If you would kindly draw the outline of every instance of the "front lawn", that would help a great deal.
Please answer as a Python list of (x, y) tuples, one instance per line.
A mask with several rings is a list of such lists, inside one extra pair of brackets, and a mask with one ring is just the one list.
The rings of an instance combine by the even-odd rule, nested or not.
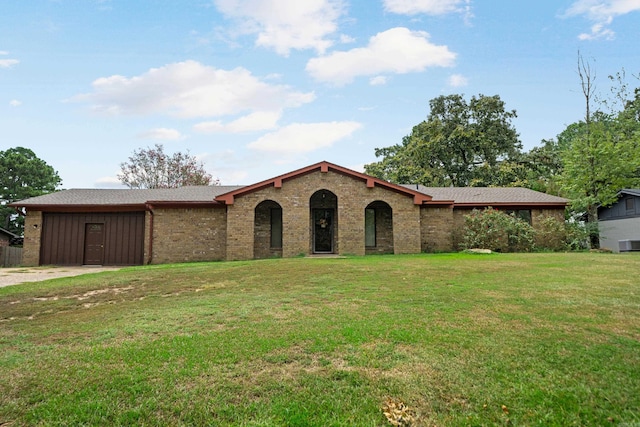
[(116, 425), (361, 426), (390, 426), (389, 418), (402, 413), (412, 426), (509, 425), (572, 426), (640, 425), (640, 255), (573, 253), (567, 254), (422, 255), (339, 258), (307, 258), (134, 267), (123, 270), (0, 288), (0, 426), (45, 425)]

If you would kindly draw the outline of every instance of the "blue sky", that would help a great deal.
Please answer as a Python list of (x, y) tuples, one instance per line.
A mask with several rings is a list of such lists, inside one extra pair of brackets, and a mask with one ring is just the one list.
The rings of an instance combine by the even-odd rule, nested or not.
[(526, 151), (561, 132), (566, 126), (583, 118), (584, 104), (577, 73), (578, 50), (595, 71), (597, 90), (609, 91), (608, 75), (625, 69), (628, 75), (640, 74), (640, 0), (542, 0), (538, 1), (490, 0), (50, 0), (8, 1), (0, 1), (0, 150), (24, 145), (60, 172), (64, 188), (117, 187), (118, 166), (137, 149), (161, 143), (167, 152), (188, 151), (204, 163), (206, 169), (226, 185), (249, 184), (323, 160), (357, 170), (376, 160), (373, 149), (396, 144), (429, 114), (428, 101), (438, 96), (460, 92), (468, 99), (473, 95), (498, 95), (519, 114), (514, 123)]

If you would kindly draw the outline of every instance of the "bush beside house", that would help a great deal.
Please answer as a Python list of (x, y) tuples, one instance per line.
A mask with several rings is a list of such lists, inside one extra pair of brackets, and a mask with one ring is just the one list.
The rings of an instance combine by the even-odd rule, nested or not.
[(530, 252), (536, 250), (560, 251), (581, 249), (581, 243), (584, 239), (584, 231), (552, 216), (548, 216), (539, 220), (538, 225), (535, 229), (526, 221), (513, 214), (491, 208), (481, 210), (474, 210), (469, 214), (465, 216), (465, 224), (460, 250), (477, 248), (488, 249), (498, 252)]

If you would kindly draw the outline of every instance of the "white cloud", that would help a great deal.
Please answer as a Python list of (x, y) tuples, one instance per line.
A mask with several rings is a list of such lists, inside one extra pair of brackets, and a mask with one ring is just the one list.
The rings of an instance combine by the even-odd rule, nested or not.
[[(19, 63), (20, 61), (16, 59), (0, 59), (0, 68), (9, 68)], [(4, 56), (9, 55), (9, 51), (0, 51), (0, 56)]]
[(203, 162), (205, 165), (209, 165), (210, 173), (218, 179), (224, 185), (245, 185), (249, 183), (247, 177), (250, 176), (250, 171), (253, 171), (260, 166), (264, 164), (264, 156), (261, 152), (258, 160), (249, 157), (245, 157), (230, 149), (225, 149), (218, 151), (209, 153), (205, 153), (199, 156), (199, 161)]
[(351, 121), (335, 122), (313, 123), (295, 123), (282, 128), (272, 133), (266, 134), (248, 145), (249, 148), (260, 151), (284, 153), (305, 153), (332, 146), (338, 141), (347, 137), (363, 126), (360, 123)]
[(249, 132), (273, 129), (277, 127), (277, 123), (281, 116), (281, 111), (259, 111), (243, 116), (224, 125), (221, 120), (204, 122), (199, 123), (194, 126), (194, 130), (204, 133), (214, 133), (221, 132), (236, 133)]
[(14, 59), (0, 59), (0, 68), (9, 68), (19, 63), (21, 61)]
[(351, 36), (343, 34), (341, 34), (340, 37), (340, 43), (344, 44), (348, 44), (352, 43), (356, 41), (356, 39)]
[(94, 187), (99, 188), (126, 188), (126, 186), (120, 182), (116, 176), (108, 176), (106, 177), (98, 178), (94, 184)]
[(306, 0), (302, 1), (280, 0), (214, 0), (215, 5), (223, 14), (240, 21), (238, 28), (241, 33), (257, 34), (256, 45), (274, 49), (279, 54), (287, 56), (292, 49), (314, 49), (322, 54), (334, 42), (328, 38), (337, 31), (337, 21), (344, 12), (343, 0)]
[(109, 11), (113, 10), (113, 8), (111, 0), (96, 0), (96, 5), (98, 6), (98, 10), (105, 11)]
[(181, 140), (185, 138), (178, 130), (166, 128), (157, 128), (138, 134), (137, 136), (142, 139), (148, 139), (171, 140)]
[(368, 46), (363, 48), (356, 48), (349, 51), (335, 52), (329, 55), (311, 59), (307, 64), (306, 69), (315, 79), (339, 85), (343, 85), (352, 81), (355, 77), (375, 75), (383, 73), (395, 73), (400, 74), (423, 71), (429, 67), (444, 67), (453, 65), (456, 55), (445, 46), (439, 46), (429, 42), (429, 34), (421, 31), (412, 31), (403, 27), (397, 27), (377, 34), (370, 38)]
[(386, 76), (376, 76), (370, 79), (370, 85), (375, 86), (380, 85), (384, 85), (387, 83), (388, 79)]
[(640, 11), (640, 0), (576, 0), (565, 13), (565, 16), (583, 16), (593, 22), (591, 29), (591, 33), (582, 33), (577, 37), (582, 40), (590, 40), (602, 38), (607, 39), (613, 39), (616, 33), (607, 26), (612, 24), (614, 18), (636, 11)]
[(470, 9), (470, 0), (383, 0), (385, 11), (397, 14), (410, 15), (422, 14), (439, 15), (450, 13), (469, 13)]
[(17, 107), (23, 104), (22, 103), (22, 102), (18, 100), (14, 99), (9, 102), (9, 104), (13, 107)]
[(364, 173), (365, 169), (365, 165), (364, 163), (360, 163), (358, 164), (347, 166), (347, 168), (355, 171), (358, 172)]
[(92, 110), (99, 113), (116, 114), (162, 114), (185, 118), (210, 118), (256, 112), (279, 112), (285, 108), (292, 108), (313, 101), (316, 96), (312, 93), (295, 92), (289, 86), (268, 84), (253, 75), (247, 70), (241, 67), (230, 70), (217, 69), (194, 61), (186, 61), (152, 69), (141, 75), (129, 78), (117, 75), (97, 79), (92, 83), (93, 93), (77, 95), (71, 100), (91, 104)]
[(462, 75), (460, 74), (454, 74), (450, 76), (448, 80), (448, 84), (453, 87), (462, 87), (467, 85), (468, 83), (468, 79)]

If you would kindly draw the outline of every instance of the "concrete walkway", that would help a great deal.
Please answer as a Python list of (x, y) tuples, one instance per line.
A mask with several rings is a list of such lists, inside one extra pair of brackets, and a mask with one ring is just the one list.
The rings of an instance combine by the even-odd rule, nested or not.
[(83, 266), (77, 267), (33, 267), (11, 268), (0, 268), (0, 287), (18, 284), (28, 282), (34, 282), (63, 277), (67, 277), (100, 272), (105, 271), (111, 271), (118, 270), (122, 267)]

